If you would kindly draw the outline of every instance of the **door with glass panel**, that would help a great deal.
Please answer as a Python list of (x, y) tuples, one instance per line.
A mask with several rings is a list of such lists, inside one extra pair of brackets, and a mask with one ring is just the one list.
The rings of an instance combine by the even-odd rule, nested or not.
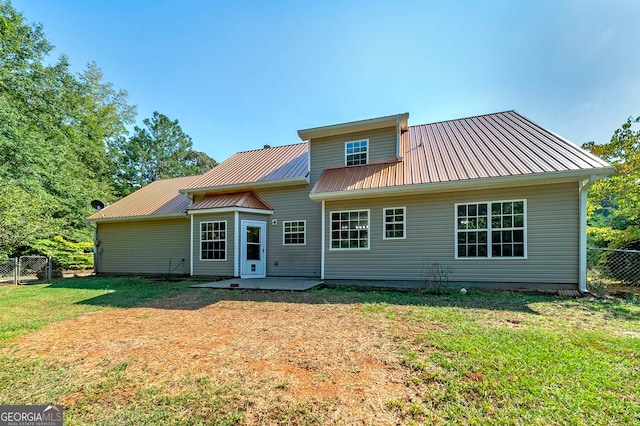
[(241, 222), (242, 243), (241, 250), (241, 278), (264, 278), (266, 275), (266, 222), (245, 220)]

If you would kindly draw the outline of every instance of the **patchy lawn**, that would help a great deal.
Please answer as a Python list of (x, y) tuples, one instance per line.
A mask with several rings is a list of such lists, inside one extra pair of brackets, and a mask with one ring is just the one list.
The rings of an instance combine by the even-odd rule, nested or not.
[(640, 305), (637, 301), (576, 299), (505, 293), (477, 293), (444, 295), (323, 289), (303, 293), (199, 289), (187, 289), (188, 283), (159, 283), (150, 280), (94, 277), (59, 280), (50, 285), (0, 288), (0, 404), (60, 403), (65, 406), (66, 424), (256, 424), (447, 424), (640, 424)]

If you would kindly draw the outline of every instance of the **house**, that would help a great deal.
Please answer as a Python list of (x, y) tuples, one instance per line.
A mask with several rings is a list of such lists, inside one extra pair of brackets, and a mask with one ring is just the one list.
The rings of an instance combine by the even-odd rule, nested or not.
[(252, 277), (279, 276), (315, 277), (334, 282), (390, 283), (411, 286), (426, 282), (436, 266), (453, 285), (542, 289), (586, 289), (586, 195), (590, 184), (614, 170), (608, 164), (514, 111), (509, 111), (409, 127), (407, 113), (297, 131), (303, 143), (239, 152), (203, 175), (156, 181), (88, 218), (96, 227), (96, 272), (102, 274), (182, 274), (196, 276)]

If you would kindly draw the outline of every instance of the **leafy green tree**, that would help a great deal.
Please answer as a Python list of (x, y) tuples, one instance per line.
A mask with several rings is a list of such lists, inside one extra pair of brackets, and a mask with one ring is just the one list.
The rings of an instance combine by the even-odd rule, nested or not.
[(592, 228), (589, 233), (601, 245), (620, 245), (623, 241), (638, 235), (637, 231), (640, 225), (640, 130), (633, 130), (634, 122), (640, 122), (640, 116), (634, 120), (631, 116), (620, 128), (615, 131), (609, 143), (599, 145), (594, 142), (583, 143), (583, 148), (608, 161), (616, 168), (613, 175), (597, 182), (590, 188), (588, 203), (589, 223)]
[(142, 120), (146, 128), (135, 127), (132, 137), (125, 140), (121, 139), (113, 146), (118, 168), (117, 173), (118, 188), (123, 196), (147, 184), (159, 179), (178, 177), (201, 173), (218, 164), (214, 160), (205, 154), (192, 149), (192, 139), (180, 127), (178, 120), (171, 120), (167, 116), (156, 111), (152, 117)]
[(30, 246), (36, 242), (38, 238), (52, 236), (57, 229), (51, 215), (51, 206), (46, 196), (41, 193), (37, 194), (27, 191), (16, 185), (4, 185), (0, 190), (0, 257), (15, 256), (21, 248)]
[(135, 109), (126, 103), (126, 92), (115, 91), (109, 83), (105, 83), (98, 67), (92, 62), (80, 76), (70, 72), (68, 59), (64, 55), (52, 62), (49, 57), (52, 47), (45, 37), (41, 26), (28, 24), (23, 15), (16, 11), (11, 3), (0, 1), (0, 198), (3, 198), (0, 219), (0, 229), (11, 236), (3, 236), (1, 251), (6, 252), (28, 251), (35, 241), (61, 235), (72, 241), (91, 241), (91, 229), (84, 219), (91, 212), (90, 201), (94, 198), (113, 199), (113, 163), (109, 158), (106, 145), (126, 134), (126, 125), (133, 122)]

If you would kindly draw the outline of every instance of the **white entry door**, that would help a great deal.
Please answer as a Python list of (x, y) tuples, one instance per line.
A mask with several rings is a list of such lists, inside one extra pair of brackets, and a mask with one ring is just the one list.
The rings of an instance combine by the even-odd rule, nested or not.
[(241, 223), (242, 236), (241, 247), (241, 278), (262, 278), (266, 277), (266, 222), (243, 220)]

